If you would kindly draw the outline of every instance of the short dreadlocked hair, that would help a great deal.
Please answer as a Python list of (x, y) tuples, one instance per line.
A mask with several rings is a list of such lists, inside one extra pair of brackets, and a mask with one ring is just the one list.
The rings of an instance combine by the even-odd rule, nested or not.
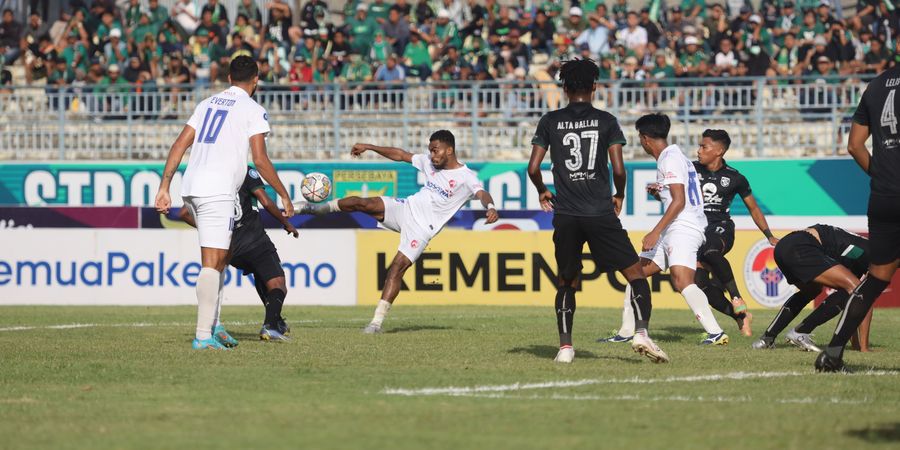
[(565, 91), (569, 93), (577, 93), (590, 92), (594, 87), (596, 81), (599, 77), (599, 68), (593, 60), (589, 59), (575, 59), (564, 62), (559, 72), (559, 77), (563, 85)]

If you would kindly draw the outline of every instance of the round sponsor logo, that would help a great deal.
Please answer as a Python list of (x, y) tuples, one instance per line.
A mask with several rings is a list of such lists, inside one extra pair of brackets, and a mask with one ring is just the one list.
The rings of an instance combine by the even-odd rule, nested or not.
[(260, 178), (260, 176), (257, 170), (251, 168), (250, 170), (249, 168), (248, 174), (251, 178), (258, 179)]
[(416, 240), (412, 240), (410, 243), (410, 247), (414, 249), (416, 249), (419, 245), (418, 241)]
[(745, 282), (752, 297), (761, 305), (772, 308), (780, 307), (796, 290), (789, 284), (774, 259), (774, 249), (766, 239), (760, 239), (748, 251), (744, 264), (744, 274)]

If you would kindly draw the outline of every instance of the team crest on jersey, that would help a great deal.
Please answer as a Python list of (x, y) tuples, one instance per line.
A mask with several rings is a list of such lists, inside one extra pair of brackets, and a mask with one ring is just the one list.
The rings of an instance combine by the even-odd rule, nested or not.
[(419, 245), (418, 241), (416, 240), (412, 240), (410, 243), (410, 247), (414, 249), (416, 249)]
[(720, 180), (720, 183), (722, 187), (728, 187), (730, 184), (730, 178), (726, 177), (722, 177)]
[(255, 179), (259, 179), (260, 177), (260, 176), (257, 170), (251, 168), (250, 170), (249, 168), (248, 174), (251, 178)]
[(451, 189), (455, 188), (456, 184), (456, 181), (452, 179), (450, 180), (449, 181), (449, 185)]

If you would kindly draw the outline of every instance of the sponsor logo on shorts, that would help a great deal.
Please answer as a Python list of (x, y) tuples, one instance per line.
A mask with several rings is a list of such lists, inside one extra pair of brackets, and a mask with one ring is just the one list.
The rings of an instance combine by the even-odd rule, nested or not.
[(775, 308), (779, 307), (795, 292), (787, 281), (774, 259), (774, 249), (766, 239), (760, 239), (749, 249), (744, 265), (744, 276), (749, 292), (756, 301), (766, 307)]
[(261, 177), (260, 176), (257, 170), (251, 168), (251, 169), (248, 170), (248, 174), (251, 178), (255, 179), (259, 179)]

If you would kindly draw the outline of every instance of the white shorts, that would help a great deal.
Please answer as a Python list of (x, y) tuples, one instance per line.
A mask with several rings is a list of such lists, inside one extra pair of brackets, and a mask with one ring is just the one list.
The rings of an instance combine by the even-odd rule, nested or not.
[(671, 266), (683, 266), (695, 269), (697, 264), (697, 251), (705, 243), (705, 237), (703, 233), (692, 228), (681, 226), (670, 226), (662, 235), (654, 248), (640, 254), (640, 258), (652, 260), (662, 271), (668, 270)]
[(230, 248), (232, 233), (235, 222), (240, 216), (240, 207), (235, 197), (225, 196), (217, 196), (213, 197), (183, 197), (185, 206), (189, 208), (195, 220), (198, 230), (200, 247), (226, 249)]
[(382, 223), (384, 227), (393, 231), (400, 233), (400, 243), (398, 247), (398, 251), (408, 257), (411, 262), (415, 262), (421, 255), (424, 251), (427, 245), (434, 236), (423, 229), (415, 222), (411, 208), (405, 199), (382, 196), (381, 198), (385, 206), (384, 219)]

